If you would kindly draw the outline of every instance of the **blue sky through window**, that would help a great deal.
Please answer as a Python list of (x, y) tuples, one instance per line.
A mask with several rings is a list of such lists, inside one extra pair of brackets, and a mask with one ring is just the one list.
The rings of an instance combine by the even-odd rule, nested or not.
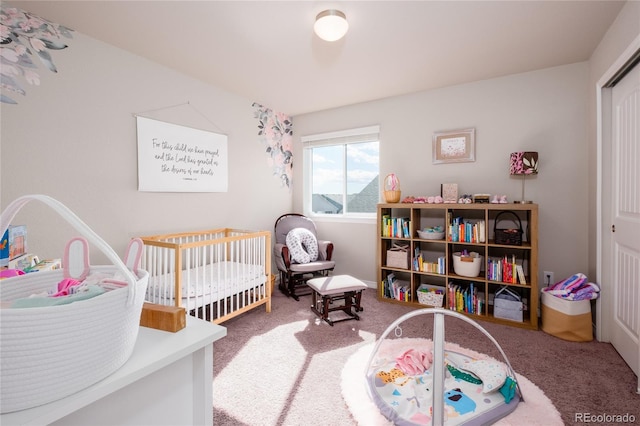
[[(335, 146), (313, 147), (313, 194), (343, 194), (344, 177), (345, 145), (333, 145)], [(346, 187), (347, 194), (357, 194), (379, 174), (379, 142), (364, 142), (362, 143), (351, 143), (346, 145), (346, 168), (347, 172)]]

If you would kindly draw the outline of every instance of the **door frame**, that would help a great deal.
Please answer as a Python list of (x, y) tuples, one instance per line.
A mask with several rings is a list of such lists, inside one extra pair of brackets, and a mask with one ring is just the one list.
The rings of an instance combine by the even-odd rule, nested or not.
[[(602, 283), (603, 257), (603, 245), (611, 242), (608, 232), (608, 227), (605, 231), (604, 220), (611, 217), (611, 205), (603, 206), (603, 149), (605, 145), (612, 143), (612, 122), (611, 111), (612, 89), (606, 87), (609, 82), (624, 66), (640, 48), (640, 35), (638, 35), (602, 76), (596, 84), (597, 135), (597, 181), (596, 204), (597, 208), (596, 223), (596, 278), (598, 283)], [(611, 315), (612, 309), (611, 298), (607, 296), (596, 299), (596, 340), (610, 342)], [(605, 295), (611, 289), (605, 288)], [(610, 210), (605, 213), (604, 208)]]

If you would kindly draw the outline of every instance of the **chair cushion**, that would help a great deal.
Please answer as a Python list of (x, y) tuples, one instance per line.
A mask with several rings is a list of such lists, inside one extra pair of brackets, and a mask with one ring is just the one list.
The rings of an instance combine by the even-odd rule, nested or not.
[(309, 230), (305, 228), (295, 228), (287, 233), (286, 240), (286, 244), (289, 249), (292, 259), (298, 263), (309, 263), (317, 260), (318, 256), (318, 244), (315, 235)]
[(330, 270), (334, 269), (335, 265), (335, 261), (325, 261), (319, 260), (314, 262), (310, 262), (305, 264), (291, 263), (289, 270), (295, 274), (299, 274), (312, 273), (321, 271)]
[(361, 291), (367, 288), (366, 284), (359, 280), (349, 275), (334, 275), (336, 276), (314, 278), (307, 281), (308, 286), (315, 290), (322, 295), (328, 295), (356, 291)]

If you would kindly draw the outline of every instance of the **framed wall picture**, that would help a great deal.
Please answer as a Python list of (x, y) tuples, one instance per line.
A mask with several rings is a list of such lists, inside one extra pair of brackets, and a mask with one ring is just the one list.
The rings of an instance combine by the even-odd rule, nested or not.
[(434, 133), (433, 138), (433, 163), (436, 164), (460, 162), (475, 162), (475, 128), (467, 129)]
[(138, 174), (138, 190), (142, 192), (228, 192), (228, 159), (227, 136), (207, 131), (137, 116)]

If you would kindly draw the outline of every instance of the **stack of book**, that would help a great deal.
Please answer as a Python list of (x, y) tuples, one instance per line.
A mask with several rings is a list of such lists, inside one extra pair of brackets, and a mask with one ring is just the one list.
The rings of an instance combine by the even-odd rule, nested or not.
[(478, 289), (472, 281), (469, 285), (462, 286), (450, 282), (447, 287), (447, 305), (448, 309), (461, 312), (479, 315), (483, 313), (484, 303), (483, 298), (478, 296)]
[(437, 274), (445, 274), (446, 268), (446, 258), (443, 256), (439, 256), (435, 262), (432, 262), (424, 260), (423, 255), (419, 248), (416, 248), (414, 253), (413, 262), (413, 270), (421, 272), (425, 272)]
[(484, 220), (480, 220), (475, 222), (467, 220), (461, 217), (455, 217), (449, 222), (448, 231), (448, 240), (452, 242), (481, 243), (485, 243), (485, 235), (486, 229)]
[(489, 258), (487, 264), (487, 273), (486, 275), (489, 280), (515, 284), (517, 283), (526, 284), (526, 279), (522, 265), (517, 263), (515, 255), (509, 256), (505, 255), (503, 258)]
[(396, 277), (394, 273), (390, 273), (382, 283), (385, 290), (385, 297), (407, 302), (412, 300), (411, 294), (410, 287), (409, 283), (400, 281)]
[(381, 231), (382, 237), (401, 238), (411, 238), (411, 226), (410, 219), (405, 217), (392, 217), (388, 215), (383, 215), (381, 219)]

